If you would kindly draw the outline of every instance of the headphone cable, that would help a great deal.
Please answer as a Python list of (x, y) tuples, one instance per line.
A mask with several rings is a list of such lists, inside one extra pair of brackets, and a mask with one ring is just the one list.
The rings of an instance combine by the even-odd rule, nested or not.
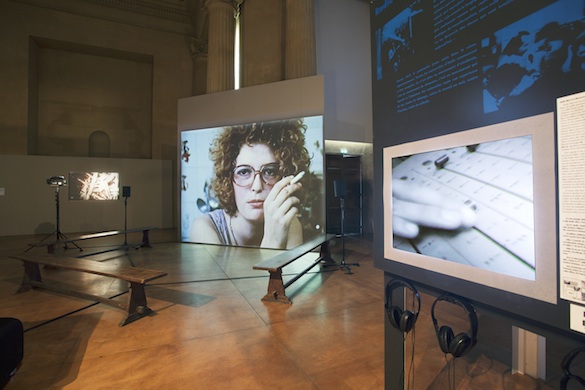
[[(412, 333), (411, 341), (412, 343), (410, 360), (409, 364), (408, 371), (405, 376), (406, 388), (409, 389), (414, 389), (414, 382), (415, 378), (414, 371), (415, 344), (415, 339), (416, 341), (415, 334), (416, 326), (413, 325), (410, 331), (404, 334), (404, 343), (406, 343), (408, 335)], [(415, 309), (416, 305), (416, 299), (414, 293), (412, 296), (412, 301), (410, 305), (413, 309), (413, 313), (417, 313), (418, 310)], [(405, 301), (406, 304), (406, 298)]]
[(449, 359), (447, 353), (445, 353), (444, 356), (446, 362), (447, 368), (447, 375), (448, 388), (454, 390), (455, 390), (455, 379), (454, 370), (455, 372), (454, 365), (454, 360), (456, 359)]
[(414, 367), (415, 345), (415, 327), (414, 326), (411, 332), (412, 334), (412, 346), (410, 364), (408, 377), (409, 387), (411, 389), (415, 389), (414, 384), (415, 378), (414, 371)]

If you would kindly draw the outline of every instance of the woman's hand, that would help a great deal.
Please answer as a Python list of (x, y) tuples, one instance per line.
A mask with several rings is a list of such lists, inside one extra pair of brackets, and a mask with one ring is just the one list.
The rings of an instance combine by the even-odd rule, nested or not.
[[(261, 246), (263, 247), (284, 248), (291, 247), (289, 239), (294, 231), (293, 237), (303, 233), (300, 230), (300, 224), (297, 218), (298, 210), (297, 206), (301, 201), (293, 194), (303, 186), (299, 183), (289, 184), (294, 176), (287, 176), (275, 184), (264, 202), (264, 234)], [(294, 237), (296, 246), (302, 242), (302, 236), (299, 240)]]

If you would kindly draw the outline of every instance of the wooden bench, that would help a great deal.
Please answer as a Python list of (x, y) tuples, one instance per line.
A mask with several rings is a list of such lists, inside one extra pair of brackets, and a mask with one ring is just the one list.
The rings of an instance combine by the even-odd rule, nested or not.
[(139, 247), (151, 247), (149, 239), (149, 232), (159, 228), (152, 226), (123, 230), (116, 230), (93, 233), (76, 236), (57, 239), (50, 241), (43, 240), (37, 243), (28, 244), (29, 246), (27, 251), (34, 247), (40, 247), (47, 246), (47, 253), (53, 254), (56, 246), (63, 244), (73, 243), (80, 241), (101, 238), (137, 232), (142, 232), (143, 234), (141, 243), (134, 246)]
[[(165, 276), (167, 273), (163, 271), (110, 264), (84, 259), (64, 257), (57, 257), (53, 255), (12, 255), (8, 257), (22, 261), (24, 265), (24, 274), (22, 283), (17, 293), (28, 291), (35, 287), (41, 288), (85, 299), (101, 302), (127, 311), (128, 315), (119, 325), (123, 326), (153, 312), (147, 305), (146, 296), (144, 287), (146, 282)], [(39, 268), (39, 264), (65, 270), (69, 270), (83, 272), (120, 279), (128, 282), (130, 295), (126, 304), (104, 297), (71, 290), (56, 284), (51, 284), (43, 282)]]
[[(269, 259), (263, 261), (253, 266), (254, 270), (265, 270), (269, 272), (269, 279), (267, 293), (262, 299), (264, 301), (277, 302), (291, 304), (292, 303), (285, 293), (285, 289), (318, 264), (323, 263), (326, 265), (337, 265), (331, 256), (329, 246), (329, 241), (335, 237), (333, 233), (319, 236), (296, 247), (281, 253)], [(312, 264), (294, 277), (285, 284), (282, 278), (282, 268), (307, 254), (318, 247), (320, 247), (320, 254), (318, 259)]]

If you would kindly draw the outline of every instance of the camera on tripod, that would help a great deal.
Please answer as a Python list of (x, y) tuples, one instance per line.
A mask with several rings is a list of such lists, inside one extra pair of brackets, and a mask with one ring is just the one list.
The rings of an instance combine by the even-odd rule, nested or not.
[(46, 182), (52, 187), (56, 187), (65, 186), (67, 185), (67, 181), (64, 176), (53, 176), (46, 180)]

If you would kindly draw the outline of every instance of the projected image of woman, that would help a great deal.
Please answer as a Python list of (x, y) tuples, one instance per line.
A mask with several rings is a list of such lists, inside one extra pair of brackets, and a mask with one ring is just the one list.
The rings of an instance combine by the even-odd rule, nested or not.
[(225, 128), (213, 142), (210, 151), (210, 157), (214, 165), (214, 176), (212, 187), (221, 207), (195, 220), (190, 233), (192, 241), (237, 246), (256, 246), (281, 249), (294, 247), (304, 242), (301, 224), (297, 216), (302, 198), (302, 186), (301, 182), (291, 183), (295, 175), (308, 170), (310, 163), (310, 157), (305, 145), (305, 126), (301, 119), (286, 121), (255, 123)]

